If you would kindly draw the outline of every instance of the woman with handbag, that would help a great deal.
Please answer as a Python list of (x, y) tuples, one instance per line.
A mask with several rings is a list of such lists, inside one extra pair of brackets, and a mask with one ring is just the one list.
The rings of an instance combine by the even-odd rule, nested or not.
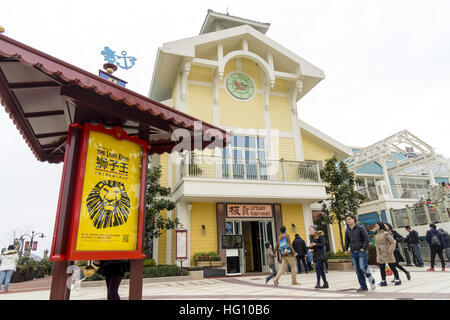
[(404, 262), (403, 256), (401, 255), (400, 250), (398, 243), (403, 240), (403, 238), (399, 233), (395, 231), (390, 223), (385, 223), (385, 226), (387, 230), (393, 237), (396, 241), (396, 246), (394, 251), (394, 255), (396, 262), (395, 267), (405, 273), (408, 280), (412, 279), (411, 278), (410, 274), (404, 267), (400, 265), (400, 262)]
[(375, 235), (375, 239), (377, 259), (376, 260), (379, 265), (381, 275), (382, 279), (380, 286), (387, 286), (386, 277), (386, 265), (387, 263), (394, 274), (395, 281), (395, 285), (401, 285), (398, 272), (395, 265), (396, 261), (394, 256), (394, 252), (396, 244), (395, 240), (392, 236), (386, 229), (385, 225), (381, 222), (377, 222), (375, 226), (376, 231)]
[(100, 260), (102, 261), (94, 260), (94, 265), (100, 268), (96, 271), (105, 277), (107, 288), (107, 300), (121, 300), (118, 292), (120, 285), (122, 279), (125, 273), (129, 271), (129, 260)]

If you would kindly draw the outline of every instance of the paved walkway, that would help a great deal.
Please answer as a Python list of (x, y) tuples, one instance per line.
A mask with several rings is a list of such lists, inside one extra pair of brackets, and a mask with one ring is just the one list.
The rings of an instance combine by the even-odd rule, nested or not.
[[(143, 298), (147, 300), (160, 299), (177, 299), (186, 300), (191, 299), (206, 300), (231, 299), (235, 300), (282, 299), (328, 299), (332, 300), (385, 299), (450, 299), (450, 272), (426, 272), (424, 268), (409, 267), (412, 277), (410, 281), (406, 280), (404, 273), (399, 272), (403, 283), (400, 287), (389, 283), (394, 277), (388, 277), (388, 287), (378, 287), (372, 291), (361, 293), (356, 292), (358, 285), (356, 275), (353, 271), (330, 271), (327, 276), (330, 285), (330, 289), (314, 289), (316, 281), (315, 273), (298, 275), (299, 286), (290, 286), (290, 275), (286, 274), (281, 277), (279, 286), (274, 286), (272, 281), (265, 285), (265, 276), (257, 276), (226, 278), (180, 281), (176, 282), (144, 283), (143, 288)], [(39, 284), (45, 287), (44, 282), (50, 283), (48, 279), (37, 279), (34, 288), (26, 291), (22, 288), (10, 287), (10, 293), (0, 295), (0, 300), (48, 300), (50, 291), (49, 287), (45, 289), (39, 289)], [(85, 287), (72, 291), (71, 300), (97, 300), (106, 299), (106, 287)], [(122, 299), (128, 299), (128, 285), (121, 285), (119, 292)], [(381, 280), (379, 270), (372, 269), (377, 283)]]

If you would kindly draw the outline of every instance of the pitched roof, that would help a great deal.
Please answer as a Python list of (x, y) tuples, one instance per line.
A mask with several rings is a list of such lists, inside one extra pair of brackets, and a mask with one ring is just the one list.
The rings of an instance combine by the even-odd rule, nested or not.
[[(227, 143), (229, 137), (224, 130), (204, 122), (199, 127), (197, 123), (198, 119), (108, 81), (102, 78), (5, 36), (0, 34), (0, 96), (2, 104), (38, 160), (55, 163), (63, 161), (64, 150), (68, 126), (74, 122), (100, 122), (110, 126), (120, 125), (131, 135), (137, 135), (140, 127), (146, 127), (150, 132), (149, 142), (152, 146), (151, 153), (171, 152), (178, 141), (172, 141), (172, 132), (178, 128), (188, 129), (192, 133), (196, 130), (201, 130), (203, 136), (211, 136), (211, 132), (223, 134), (222, 146)], [(194, 147), (204, 148), (206, 144)]]
[[(298, 68), (299, 74), (303, 79), (303, 89), (301, 94), (297, 95), (297, 100), (304, 96), (316, 85), (326, 77), (324, 71), (307, 61), (288, 49), (274, 41), (259, 31), (248, 25), (241, 25), (235, 27), (174, 41), (164, 43), (162, 47), (158, 48), (149, 95), (150, 97), (159, 101), (165, 100), (170, 98), (172, 93), (172, 86), (174, 85), (180, 66), (184, 59), (191, 60), (198, 57), (196, 53), (199, 48), (215, 48), (219, 42), (226, 43), (234, 43), (237, 39), (246, 38), (255, 50), (260, 50), (252, 53), (263, 59), (269, 51), (273, 56), (276, 71), (296, 73)], [(283, 64), (285, 70), (277, 69), (277, 64)], [(217, 61), (208, 59), (209, 62), (217, 64)]]
[(351, 148), (348, 147), (334, 139), (329, 136), (321, 131), (313, 127), (307, 123), (299, 119), (298, 120), (302, 135), (309, 138), (314, 141), (322, 145), (333, 152), (338, 160), (342, 160), (352, 155), (353, 155)]
[(225, 29), (246, 24), (251, 26), (262, 33), (265, 34), (269, 28), (270, 23), (264, 23), (244, 18), (221, 13), (208, 9), (205, 19), (199, 34), (201, 35), (207, 33), (216, 31), (216, 25), (219, 24), (222, 29)]

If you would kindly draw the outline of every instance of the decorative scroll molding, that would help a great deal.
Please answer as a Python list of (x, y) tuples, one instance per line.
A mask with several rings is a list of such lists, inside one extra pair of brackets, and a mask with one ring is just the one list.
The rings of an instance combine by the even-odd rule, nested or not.
[(191, 67), (191, 61), (186, 59), (182, 62), (180, 70), (181, 72), (181, 99), (182, 101), (186, 101), (187, 95), (187, 83)]

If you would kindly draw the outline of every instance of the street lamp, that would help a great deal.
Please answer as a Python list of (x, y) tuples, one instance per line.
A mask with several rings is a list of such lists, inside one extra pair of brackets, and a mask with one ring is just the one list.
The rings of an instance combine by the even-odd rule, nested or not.
[(35, 231), (32, 231), (31, 235), (27, 234), (21, 235), (19, 239), (20, 243), (19, 259), (19, 263), (23, 262), (22, 261), (22, 254), (24, 249), (26, 250), (26, 248), (24, 248), (24, 243), (26, 237), (28, 237), (30, 240), (30, 246), (32, 249), (34, 238), (38, 235), (41, 239), (45, 237), (45, 235), (41, 232), (35, 233)]

